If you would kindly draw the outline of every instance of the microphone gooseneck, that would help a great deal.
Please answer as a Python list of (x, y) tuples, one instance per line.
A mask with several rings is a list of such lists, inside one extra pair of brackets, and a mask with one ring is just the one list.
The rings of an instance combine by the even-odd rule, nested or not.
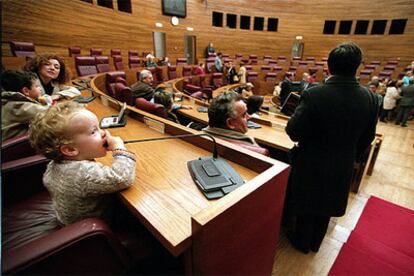
[(213, 158), (217, 158), (218, 156), (217, 148), (215, 139), (212, 135), (205, 133), (202, 133), (198, 134), (186, 134), (170, 136), (163, 137), (147, 138), (142, 139), (128, 140), (124, 141), (125, 144), (132, 143), (146, 142), (150, 141), (167, 140), (171, 139), (184, 138), (201, 136), (205, 136), (210, 138), (213, 142)]
[(72, 83), (82, 88), (91, 92), (95, 92), (92, 88), (85, 86), (84, 86), (78, 82), (76, 81), (72, 81)]

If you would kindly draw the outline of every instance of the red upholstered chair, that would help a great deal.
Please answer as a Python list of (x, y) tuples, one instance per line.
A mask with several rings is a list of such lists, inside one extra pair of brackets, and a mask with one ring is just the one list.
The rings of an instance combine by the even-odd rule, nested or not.
[[(125, 102), (129, 105), (134, 106), (134, 103), (133, 96), (131, 88), (127, 86), (125, 82), (119, 81), (117, 81), (114, 86), (115, 96), (115, 97), (118, 101)], [(121, 77), (117, 77), (118, 80)]]
[(296, 72), (297, 71), (297, 67), (295, 66), (290, 66), (288, 70), (290, 72)]
[(128, 53), (128, 57), (139, 57), (139, 51), (137, 50), (129, 50)]
[(1, 144), (1, 160), (2, 162), (6, 162), (22, 158), (31, 156), (36, 154), (36, 152), (31, 146), (27, 134), (23, 134), (3, 141)]
[(376, 69), (377, 65), (372, 64), (368, 64), (364, 66), (364, 70), (365, 69), (374, 71)]
[(103, 51), (101, 48), (90, 48), (90, 56), (101, 56)]
[(267, 72), (265, 76), (265, 80), (266, 82), (270, 81), (268, 82), (276, 81), (277, 79), (277, 73), (273, 72), (269, 72), (268, 73)]
[(185, 58), (177, 58), (176, 60), (176, 64), (177, 66), (182, 65), (187, 65), (187, 59)]
[(154, 80), (156, 77), (157, 83), (158, 84), (159, 84), (165, 81), (164, 80), (163, 70), (162, 68), (157, 66), (156, 68), (155, 66), (155, 75)]
[(364, 69), (360, 71), (359, 77), (362, 81), (363, 80), (371, 79), (371, 74), (372, 76), (373, 70), (371, 69)]
[(129, 62), (128, 60), (129, 68), (131, 68), (140, 67), (142, 63), (141, 64), (141, 59), (139, 57), (135, 56), (129, 56)]
[(274, 66), (273, 69), (274, 72), (279, 72), (283, 71), (283, 68), (280, 66)]
[(216, 89), (222, 86), (223, 86), (223, 74), (221, 73), (214, 73), (212, 74), (213, 76), (213, 83), (214, 89)]
[(168, 75), (168, 79), (170, 80), (175, 79), (177, 78), (177, 74), (176, 70), (177, 70), (176, 66), (171, 65), (173, 66), (168, 66), (167, 71)]
[(135, 101), (135, 105), (137, 108), (150, 113), (158, 116), (164, 118), (168, 118), (167, 112), (166, 111), (163, 105), (159, 104), (156, 104), (146, 100), (147, 99), (141, 98), (137, 98)]
[(277, 64), (277, 60), (275, 60), (271, 59), (267, 61), (269, 66), (273, 66)]
[(236, 54), (235, 55), (235, 59), (239, 61), (243, 58), (243, 55), (239, 53), (238, 53)]
[(75, 57), (75, 65), (77, 72), (78, 76), (83, 76), (97, 74), (98, 72), (97, 70), (95, 57), (85, 56), (77, 56), (79, 57)]
[(270, 60), (272, 60), (272, 56), (268, 55), (264, 55), (263, 60), (266, 62)]
[(128, 252), (128, 244), (132, 245), (130, 240), (124, 238), (121, 243), (121, 236), (115, 235), (101, 219), (87, 219), (62, 227), (58, 224), (49, 194), (45, 191), (42, 181), (42, 176), (49, 161), (42, 156), (34, 156), (30, 159), (20, 159), (2, 164), (2, 186), (3, 206), (2, 270), (2, 274), (22, 274), (27, 275), (48, 274), (122, 274), (131, 264), (131, 256), (144, 255), (136, 245)]
[[(163, 82), (158, 79), (158, 75), (157, 72), (156, 67), (147, 67), (146, 70), (150, 71), (153, 77), (153, 79), (152, 86), (155, 87), (160, 83)], [(139, 76), (140, 72), (137, 72), (137, 80), (139, 80)]]
[(329, 58), (325, 57), (320, 60), (323, 62), (327, 62), (329, 60), (327, 59)]
[(257, 64), (258, 60), (258, 59), (257, 55), (252, 54), (250, 55), (249, 56), (249, 63), (252, 64)]
[(393, 65), (397, 66), (399, 63), (399, 61), (397, 60), (388, 60), (387, 63), (387, 65)]
[(315, 62), (315, 67), (322, 68), (326, 66), (326, 63), (324, 62)]
[(315, 57), (308, 57), (307, 56), (306, 61), (313, 61), (314, 62), (315, 61)]
[(208, 53), (208, 58), (215, 58), (216, 56), (216, 54), (214, 53)]
[(112, 97), (115, 97), (115, 88), (114, 88), (117, 81), (117, 78), (120, 77), (125, 80), (125, 85), (127, 85), (126, 81), (126, 73), (122, 71), (117, 71), (113, 72), (110, 72), (106, 73), (105, 78), (106, 93)]
[(96, 56), (95, 58), (96, 62), (96, 66), (99, 74), (100, 73), (109, 72), (110, 70), (109, 61), (109, 57), (105, 56)]
[(111, 57), (116, 56), (121, 56), (121, 50), (119, 49), (111, 49), (110, 53)]
[(393, 64), (388, 64), (384, 66), (383, 70), (390, 71), (394, 71), (396, 69), (397, 65)]
[(124, 70), (124, 66), (122, 60), (122, 56), (120, 55), (115, 55), (114, 57), (113, 55), (113, 60), (114, 66), (116, 70)]
[(374, 66), (379, 67), (381, 65), (381, 61), (371, 61), (370, 64), (372, 65), (376, 65)]
[(191, 76), (192, 71), (192, 67), (190, 66), (183, 66), (182, 71), (182, 76), (184, 77)]
[(18, 57), (32, 57), (36, 56), (35, 47), (33, 42), (25, 42), (11, 41), (10, 44), (11, 51), (13, 56)]
[(301, 68), (306, 68), (308, 65), (308, 61), (299, 61), (298, 63), (298, 67)]
[(252, 71), (252, 68), (254, 68), (250, 65), (245, 65), (246, 70), (247, 72)]
[(223, 59), (223, 63), (227, 63), (234, 60), (230, 59), (232, 58), (226, 57), (224, 58)]
[(378, 78), (382, 80), (386, 78), (391, 78), (393, 71), (384, 71), (386, 70), (379, 72), (378, 76), (380, 77)]
[(261, 66), (261, 71), (262, 73), (266, 73), (271, 71), (271, 67), (269, 66)]
[(69, 56), (72, 57), (81, 56), (81, 48), (77, 46), (72, 46), (74, 47), (68, 47)]
[(248, 64), (249, 63), (249, 59), (247, 58), (242, 58), (241, 60), (244, 64)]
[(246, 80), (248, 82), (252, 82), (250, 83), (257, 81), (258, 81), (258, 74), (257, 72), (249, 71), (248, 70)]
[(278, 61), (286, 61), (287, 60), (286, 56), (278, 56)]
[(222, 54), (222, 58), (224, 59), (225, 58), (229, 58), (230, 57), (229, 54), (223, 53)]

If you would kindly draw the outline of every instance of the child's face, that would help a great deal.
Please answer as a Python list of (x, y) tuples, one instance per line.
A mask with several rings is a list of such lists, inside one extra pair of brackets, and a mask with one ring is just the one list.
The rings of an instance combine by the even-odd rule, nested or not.
[(78, 153), (74, 159), (77, 160), (89, 160), (105, 156), (107, 151), (106, 145), (107, 143), (106, 132), (99, 128), (98, 118), (92, 113), (86, 109), (78, 111), (70, 120), (71, 127), (70, 131), (72, 135), (72, 141), (73, 147), (77, 149)]
[(50, 59), (49, 58), (48, 63), (41, 65), (40, 69), (39, 70), (39, 74), (45, 79), (55, 79), (59, 76), (60, 70), (60, 66), (61, 68), (59, 61), (55, 59)]
[(36, 78), (35, 80), (32, 80), (32, 85), (29, 90), (29, 88), (23, 88), (23, 93), (27, 96), (33, 99), (36, 99), (41, 96), (41, 85), (39, 79)]

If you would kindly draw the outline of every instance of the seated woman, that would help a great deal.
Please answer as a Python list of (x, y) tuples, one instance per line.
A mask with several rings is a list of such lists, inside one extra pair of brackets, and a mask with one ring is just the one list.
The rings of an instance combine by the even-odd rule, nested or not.
[(259, 118), (259, 111), (264, 101), (264, 97), (263, 96), (253, 95), (246, 99), (247, 112), (250, 116), (255, 118)]
[(153, 97), (154, 103), (163, 105), (164, 106), (168, 116), (168, 119), (176, 123), (180, 123), (177, 116), (172, 112), (173, 108), (173, 101), (172, 94), (164, 91), (159, 91), (155, 92)]
[(51, 95), (53, 100), (57, 100), (64, 97), (73, 97), (81, 94), (79, 90), (75, 87), (63, 85), (70, 80), (70, 75), (69, 71), (64, 62), (62, 58), (54, 54), (42, 54), (44, 55), (39, 55), (28, 61), (24, 67), (24, 70), (30, 71), (36, 73), (41, 83), (42, 96), (43, 94)]

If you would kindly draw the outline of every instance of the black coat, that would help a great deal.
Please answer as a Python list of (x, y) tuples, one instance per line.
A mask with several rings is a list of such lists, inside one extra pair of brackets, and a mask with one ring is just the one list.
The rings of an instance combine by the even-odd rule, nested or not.
[(292, 169), (289, 181), (287, 199), (289, 211), (295, 214), (309, 214), (329, 216), (341, 216), (345, 213), (352, 175), (354, 162), (367, 148), (375, 136), (377, 118), (378, 114), (378, 99), (364, 87), (359, 85), (355, 78), (349, 77), (333, 76), (327, 80), (326, 84), (311, 88), (303, 92), (299, 105), (287, 124), (286, 131), (292, 140), (299, 142), (299, 147), (295, 149), (292, 155)]

